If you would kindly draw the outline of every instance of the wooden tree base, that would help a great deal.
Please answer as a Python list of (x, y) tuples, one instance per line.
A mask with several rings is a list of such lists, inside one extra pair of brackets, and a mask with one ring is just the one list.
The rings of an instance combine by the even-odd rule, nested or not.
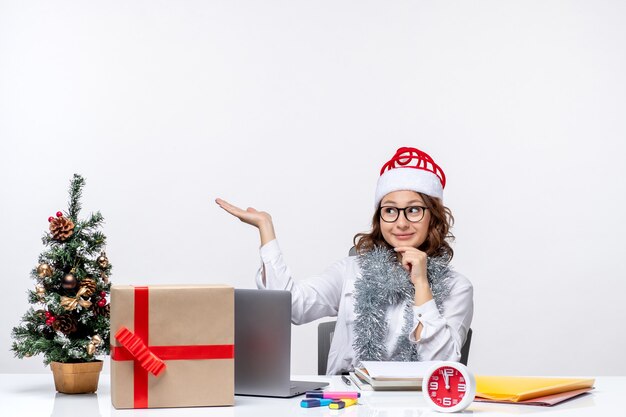
[(67, 363), (51, 362), (50, 365), (53, 373), (56, 390), (61, 393), (72, 394), (89, 393), (93, 393), (97, 391), (99, 377), (103, 364), (102, 360), (84, 363)]

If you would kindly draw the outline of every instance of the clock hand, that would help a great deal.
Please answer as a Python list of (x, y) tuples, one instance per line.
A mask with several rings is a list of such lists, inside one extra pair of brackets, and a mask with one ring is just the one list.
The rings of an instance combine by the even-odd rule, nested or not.
[(445, 370), (443, 370), (442, 373), (444, 378), (445, 384), (445, 388), (449, 390), (450, 389), (449, 380), (449, 376)]

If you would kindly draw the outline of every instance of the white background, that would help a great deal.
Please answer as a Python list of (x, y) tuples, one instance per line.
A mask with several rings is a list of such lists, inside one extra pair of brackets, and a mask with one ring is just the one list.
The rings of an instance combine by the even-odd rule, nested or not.
[[(66, 207), (68, 182), (75, 171), (85, 176), (84, 215), (99, 209), (106, 218), (107, 252), (114, 267), (114, 284), (224, 283), (251, 288), (259, 261), (257, 232), (218, 208), (212, 200), (219, 196), (244, 207), (251, 206), (271, 212), (286, 259), (297, 278), (316, 274), (347, 254), (355, 233), (369, 229), (377, 171), (399, 146), (416, 146), (431, 154), (448, 175), (445, 202), (456, 216), (454, 266), (475, 283), (475, 311), (470, 365), (476, 373), (534, 375), (626, 375), (625, 303), (624, 240), (626, 97), (626, 3), (619, 1), (261, 1), (100, 1), (0, 1), (0, 317), (0, 372), (46, 372), (39, 358), (17, 361), (10, 351), (10, 331), (27, 308), (26, 289), (34, 287), (28, 273), (36, 264), (48, 216)], [(316, 374), (316, 325), (293, 327), (293, 373)]]

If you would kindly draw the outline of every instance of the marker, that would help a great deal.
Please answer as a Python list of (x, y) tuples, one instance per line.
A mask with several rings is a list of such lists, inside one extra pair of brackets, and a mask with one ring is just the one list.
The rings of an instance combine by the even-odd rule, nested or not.
[(349, 378), (348, 378), (344, 375), (342, 375), (341, 378), (346, 385), (351, 386), (352, 384)]
[(358, 399), (344, 399), (340, 400), (335, 400), (330, 403), (329, 406), (330, 409), (342, 409), (350, 406), (355, 405), (358, 403)]
[(311, 408), (325, 406), (330, 405), (333, 400), (329, 399), (315, 398), (311, 399), (303, 399), (300, 404), (302, 408)]
[(358, 392), (346, 392), (324, 391), (319, 390), (315, 391), (306, 391), (306, 398), (314, 398), (335, 399), (354, 399), (359, 398), (361, 394)]

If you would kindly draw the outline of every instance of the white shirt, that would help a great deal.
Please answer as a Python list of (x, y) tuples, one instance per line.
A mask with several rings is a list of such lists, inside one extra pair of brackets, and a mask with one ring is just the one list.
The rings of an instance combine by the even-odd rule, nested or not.
[[(285, 262), (277, 240), (273, 240), (260, 248), (262, 264), (257, 273), (256, 280), (258, 288), (290, 291), (292, 295), (292, 323), (303, 324), (326, 316), (338, 317), (328, 357), (327, 374), (331, 375), (354, 369), (357, 363), (353, 346), (354, 338), (354, 285), (357, 278), (361, 277), (361, 271), (356, 256), (347, 257), (333, 264), (321, 274), (305, 280), (294, 280)], [(406, 335), (412, 343), (417, 345), (417, 351), (421, 360), (447, 360), (458, 361), (473, 315), (473, 287), (469, 280), (462, 275), (453, 271), (450, 294), (443, 302), (444, 315), (440, 314), (433, 299), (420, 306), (413, 306), (414, 320), (412, 330)], [(393, 351), (404, 326), (404, 307), (400, 304), (388, 308), (386, 314), (389, 331), (385, 340), (385, 345), (388, 355)], [(415, 340), (414, 332), (419, 323), (423, 324), (420, 340)], [(263, 268), (265, 272), (265, 285), (263, 285)]]

